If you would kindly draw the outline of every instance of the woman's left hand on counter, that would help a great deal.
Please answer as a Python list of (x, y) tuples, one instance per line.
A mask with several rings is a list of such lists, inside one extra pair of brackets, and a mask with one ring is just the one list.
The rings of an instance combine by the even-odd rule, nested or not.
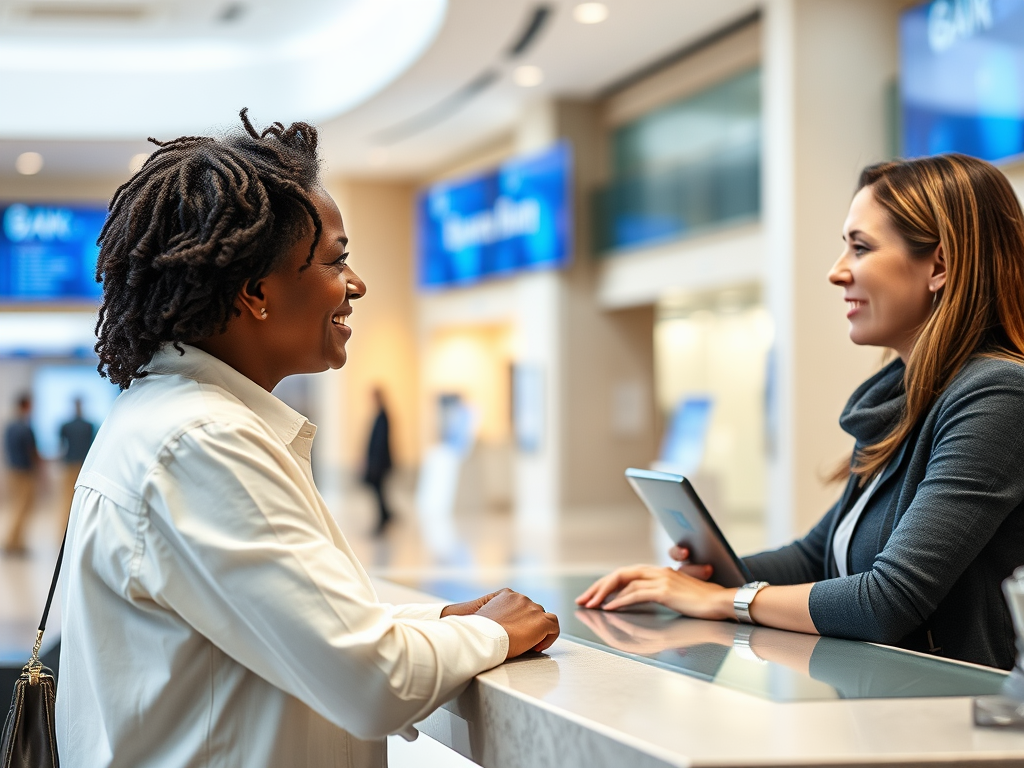
[[(621, 568), (598, 580), (576, 599), (577, 604), (587, 608), (602, 608), (606, 610), (614, 610), (645, 602), (656, 602), (687, 616), (709, 619), (726, 619), (734, 617), (732, 600), (735, 590), (725, 588), (672, 568), (647, 565), (635, 565)], [(602, 602), (615, 592), (619, 593), (602, 606)], [(688, 566), (686, 570), (691, 571), (695, 566)]]

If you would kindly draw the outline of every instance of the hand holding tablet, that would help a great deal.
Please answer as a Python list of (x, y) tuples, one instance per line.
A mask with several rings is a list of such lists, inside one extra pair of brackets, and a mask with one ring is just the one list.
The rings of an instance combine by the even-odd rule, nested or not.
[(659, 522), (679, 549), (689, 551), (688, 562), (713, 566), (710, 581), (726, 587), (738, 587), (752, 580), (751, 574), (734, 552), (689, 481), (681, 475), (629, 468), (625, 474), (629, 483), (651, 513)]
[(628, 468), (626, 476), (634, 490), (676, 544), (671, 555), (684, 563), (677, 569), (640, 565), (621, 568), (597, 581), (575, 600), (577, 604), (587, 608), (618, 609), (644, 602), (656, 602), (690, 616), (701, 618), (734, 618), (729, 588), (741, 586), (751, 580), (750, 573), (723, 536), (688, 480), (680, 475)]

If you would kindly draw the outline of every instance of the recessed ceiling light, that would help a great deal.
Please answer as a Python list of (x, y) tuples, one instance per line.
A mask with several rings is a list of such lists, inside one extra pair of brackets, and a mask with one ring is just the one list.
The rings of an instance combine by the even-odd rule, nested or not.
[(137, 173), (145, 162), (150, 157), (149, 153), (139, 153), (132, 156), (129, 162), (128, 167), (131, 173)]
[(516, 84), (521, 87), (534, 87), (543, 82), (544, 76), (543, 72), (539, 67), (531, 65), (523, 65), (516, 68), (513, 73), (513, 79)]
[(573, 10), (573, 16), (576, 21), (583, 24), (596, 24), (605, 21), (609, 15), (609, 9), (604, 3), (598, 2), (584, 2), (576, 5)]
[(36, 152), (24, 152), (19, 155), (15, 162), (15, 167), (18, 173), (24, 175), (35, 175), (42, 169), (44, 161), (42, 155)]

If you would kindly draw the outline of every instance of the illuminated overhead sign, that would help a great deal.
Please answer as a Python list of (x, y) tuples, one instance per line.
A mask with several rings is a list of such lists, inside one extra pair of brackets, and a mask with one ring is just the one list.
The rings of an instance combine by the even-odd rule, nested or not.
[(903, 155), (918, 156), (949, 152), (959, 152), (994, 161), (1024, 153), (1024, 0), (936, 0), (904, 11), (900, 21), (900, 86), (902, 105)]
[(568, 144), (561, 143), (544, 153), (515, 159), (487, 175), (434, 185), (423, 192), (419, 200), (418, 267), (420, 285), (429, 288), (470, 284), (487, 277), (508, 275), (523, 270), (558, 268), (567, 264), (571, 256), (571, 233), (572, 220), (570, 203), (571, 155)]
[(60, 302), (64, 301), (95, 302), (102, 295), (102, 288), (95, 280), (98, 247), (96, 241), (107, 215), (105, 207), (15, 204), (0, 204), (0, 301), (23, 302)]

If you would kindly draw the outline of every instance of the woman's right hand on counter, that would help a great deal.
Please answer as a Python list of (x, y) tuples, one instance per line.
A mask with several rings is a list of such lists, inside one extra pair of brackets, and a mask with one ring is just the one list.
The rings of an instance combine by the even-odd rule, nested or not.
[(526, 596), (507, 588), (498, 592), (485, 603), (476, 613), (500, 624), (505, 630), (509, 639), (509, 646), (506, 659), (514, 658), (528, 651), (543, 651), (552, 645), (559, 635), (559, 623), (557, 617)]
[[(645, 602), (655, 602), (688, 616), (706, 619), (729, 619), (734, 617), (732, 601), (736, 591), (705, 581), (710, 574), (710, 566), (684, 566), (678, 569), (646, 565), (635, 565), (618, 569), (593, 583), (575, 602), (582, 607), (615, 610)], [(696, 578), (688, 572), (695, 568), (702, 569)]]

